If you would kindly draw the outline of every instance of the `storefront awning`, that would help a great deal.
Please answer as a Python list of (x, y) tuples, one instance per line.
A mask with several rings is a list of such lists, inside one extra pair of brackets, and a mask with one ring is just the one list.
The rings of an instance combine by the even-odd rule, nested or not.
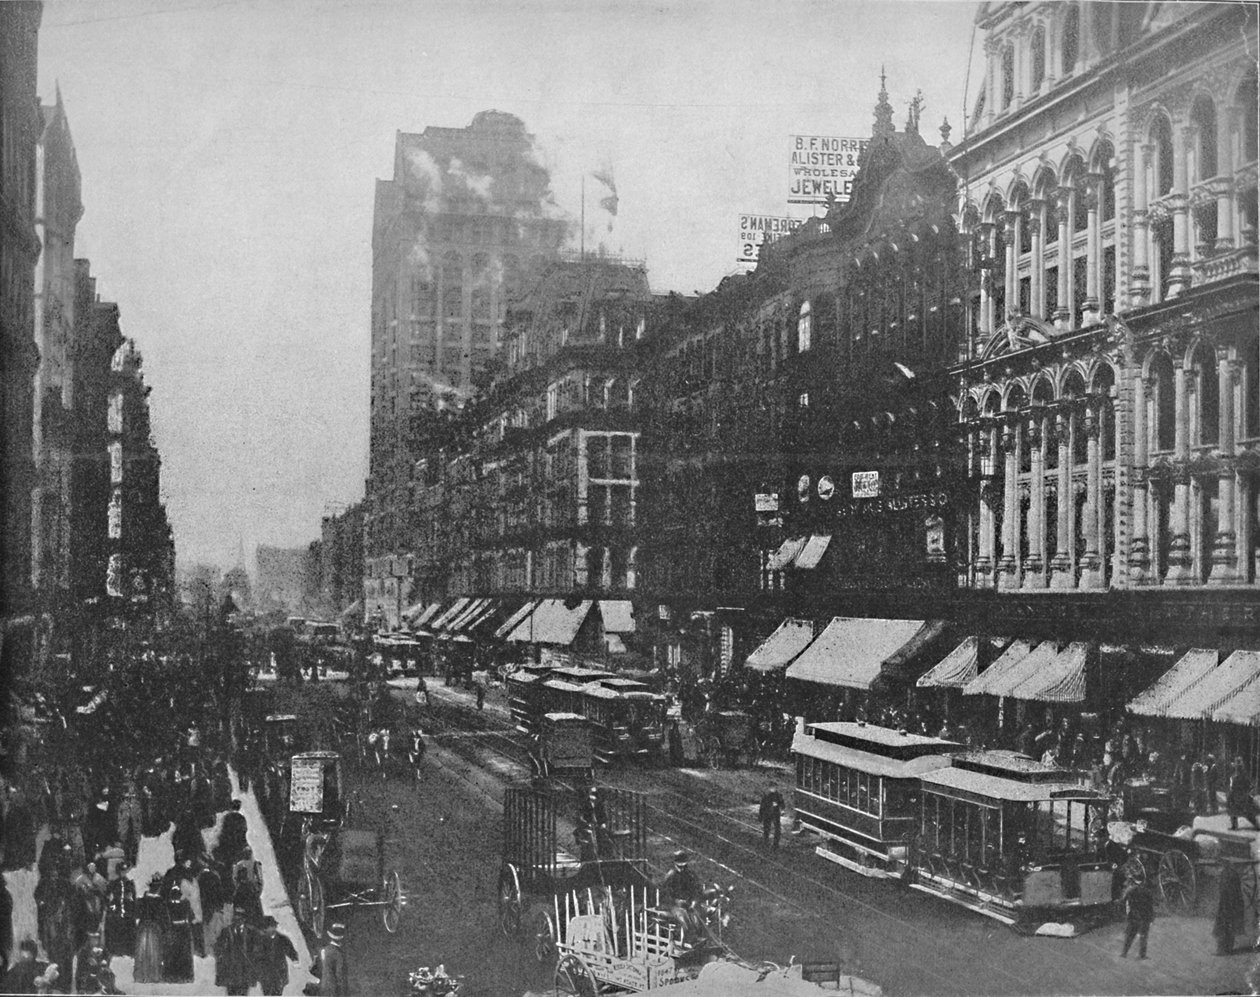
[(1085, 697), (1085, 667), (1090, 645), (1084, 642), (1073, 642), (1057, 654), (1048, 665), (1039, 668), (1009, 693), (1013, 698), (1031, 701), (1048, 702), (1083, 702)]
[(567, 646), (574, 641), (593, 604), (593, 600), (583, 600), (571, 608), (562, 599), (548, 599), (543, 601), (528, 618), (522, 620), (506, 639), (510, 641)]
[[(996, 676), (986, 684), (985, 693), (1000, 697), (1031, 698), (1020, 691), (1034, 688), (1039, 676), (1045, 673), (1056, 658), (1059, 649), (1054, 641), (1044, 641), (1039, 643), (1027, 654), (1004, 670), (1003, 674)], [(965, 688), (964, 693), (970, 692), (969, 688)], [(979, 677), (971, 686), (980, 681)]]
[(827, 550), (832, 538), (831, 535), (823, 535), (815, 534), (810, 537), (799, 554), (796, 558), (793, 566), (798, 569), (805, 569), (809, 570), (817, 568)]
[(504, 639), (539, 605), (541, 600), (531, 600), (526, 601), (503, 622), (495, 631), (495, 638)]
[(623, 634), (635, 632), (635, 623), (632, 603), (628, 600), (600, 600), (599, 604), (605, 633), (612, 634)]
[(968, 637), (935, 666), (917, 680), (916, 685), (921, 687), (960, 688), (977, 676), (979, 657), (979, 638), (973, 635)]
[(1127, 706), (1129, 712), (1139, 716), (1156, 717), (1165, 717), (1170, 706), (1183, 693), (1218, 665), (1220, 655), (1216, 649), (1191, 649), (1168, 671), (1156, 682), (1133, 699)]
[(428, 625), (430, 629), (439, 630), (445, 629), (454, 618), (470, 604), (470, 598), (458, 598), (441, 613), (430, 620)]
[(867, 690), (879, 675), (887, 660), (895, 656), (927, 627), (934, 626), (926, 621), (835, 617), (787, 670), (787, 677), (821, 684)]
[[(1260, 725), (1260, 683), (1254, 678), (1213, 710), (1212, 719), (1216, 721), (1252, 726)], [(1251, 669), (1253, 676), (1260, 676), (1260, 652), (1247, 650), (1235, 651), (1227, 662), (1238, 659)]]
[(1018, 665), (1032, 653), (1033, 643), (1023, 639), (1016, 639), (1010, 645), (984, 672), (978, 675), (963, 686), (964, 695), (991, 693), (991, 688), (1007, 678)]
[(785, 540), (778, 550), (769, 556), (766, 565), (766, 570), (773, 571), (782, 571), (792, 564), (804, 548), (807, 539), (802, 537)]
[(464, 630), (480, 613), (491, 600), (485, 598), (471, 600), (465, 608), (448, 622), (447, 630), (451, 632), (459, 632)]
[(501, 605), (499, 599), (485, 599), (483, 605), (479, 607), (475, 613), (471, 614), (462, 626), (463, 632), (471, 634), (477, 628), (497, 613)]
[(809, 620), (787, 619), (746, 659), (745, 666), (756, 671), (765, 672), (777, 670), (786, 666), (805, 650), (813, 639), (813, 627)]
[(1256, 678), (1257, 661), (1252, 652), (1236, 652), (1184, 690), (1169, 706), (1163, 716), (1171, 719), (1194, 720), (1207, 718), (1219, 707)]

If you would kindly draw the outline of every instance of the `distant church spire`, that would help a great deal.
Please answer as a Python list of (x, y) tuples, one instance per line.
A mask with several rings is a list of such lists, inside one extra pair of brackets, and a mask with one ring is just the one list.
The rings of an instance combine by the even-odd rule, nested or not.
[(888, 93), (886, 87), (886, 74), (883, 66), (881, 66), (879, 99), (875, 109), (875, 123), (872, 134), (876, 137), (890, 137), (895, 131), (892, 118), (893, 110), (888, 100)]

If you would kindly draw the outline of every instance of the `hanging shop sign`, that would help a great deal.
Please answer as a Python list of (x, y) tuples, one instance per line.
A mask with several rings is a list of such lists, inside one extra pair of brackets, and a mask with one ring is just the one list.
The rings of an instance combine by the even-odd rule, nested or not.
[(289, 810), (298, 813), (321, 813), (323, 809), (323, 772), (321, 759), (292, 758)]
[(856, 499), (864, 499), (875, 498), (880, 495), (880, 471), (860, 471), (852, 473), (851, 482), (851, 496)]
[(834, 480), (829, 475), (824, 475), (818, 480), (817, 487), (818, 497), (824, 501), (828, 501), (834, 496), (835, 490)]
[(758, 513), (771, 513), (779, 511), (779, 497), (778, 493), (757, 493), (755, 496), (755, 511)]
[(853, 182), (857, 174), (861, 154), (868, 143), (869, 139), (825, 136), (809, 136), (793, 135), (791, 139), (789, 204), (824, 205), (831, 203), (845, 203), (850, 199)]
[(926, 511), (943, 508), (950, 503), (949, 491), (942, 489), (932, 491), (888, 496), (844, 502), (837, 504), (836, 514), (838, 518), (860, 517), (916, 511)]
[(775, 241), (798, 229), (803, 223), (804, 219), (756, 214), (740, 214), (739, 219), (739, 247), (737, 263), (757, 263), (762, 244)]

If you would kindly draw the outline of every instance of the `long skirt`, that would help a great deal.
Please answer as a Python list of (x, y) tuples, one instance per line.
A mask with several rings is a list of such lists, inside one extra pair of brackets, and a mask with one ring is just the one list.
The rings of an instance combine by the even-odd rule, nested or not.
[(204, 942), (207, 952), (213, 952), (215, 945), (220, 934), (228, 925), (230, 918), (230, 908), (226, 909), (221, 905), (211, 910), (204, 924)]
[(163, 982), (178, 983), (190, 982), (194, 980), (192, 942), (190, 926), (173, 927), (168, 930), (164, 952), (164, 971)]
[(104, 945), (111, 955), (120, 956), (132, 956), (134, 951), (136, 928), (135, 922), (107, 910), (104, 921)]
[(151, 921), (145, 921), (140, 924), (136, 939), (133, 978), (136, 983), (163, 983), (162, 941), (160, 925)]

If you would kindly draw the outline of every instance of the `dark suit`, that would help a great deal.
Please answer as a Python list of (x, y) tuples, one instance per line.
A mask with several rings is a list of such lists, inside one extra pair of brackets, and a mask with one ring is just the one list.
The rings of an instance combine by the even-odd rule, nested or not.
[(340, 946), (329, 942), (322, 947), (312, 968), (312, 973), (318, 977), (319, 981), (316, 992), (320, 997), (349, 997), (348, 970), (346, 956)]

